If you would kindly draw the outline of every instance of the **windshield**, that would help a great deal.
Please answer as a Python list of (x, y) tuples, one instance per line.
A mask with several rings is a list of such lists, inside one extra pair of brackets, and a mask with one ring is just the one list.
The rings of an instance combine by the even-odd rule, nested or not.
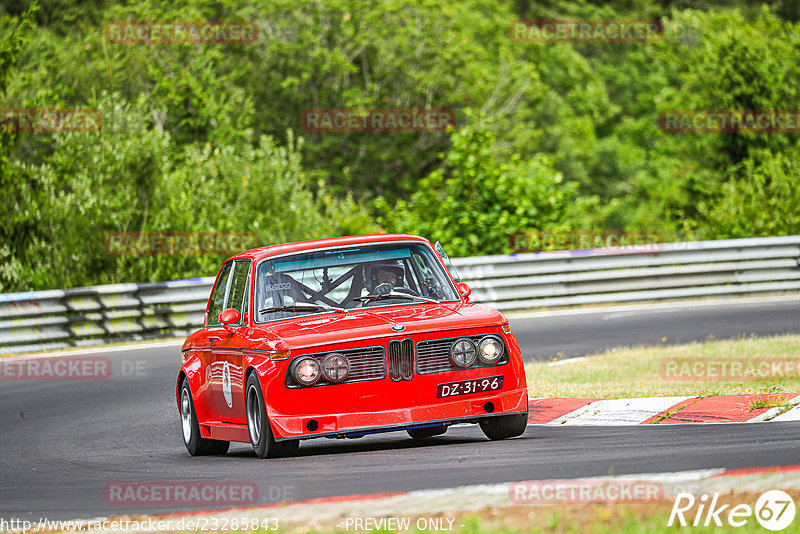
[(314, 313), (328, 313), (365, 307), (418, 304), (428, 302), (454, 302), (459, 300), (451, 281), (429, 247), (416, 243), (395, 243), (374, 245), (358, 245), (344, 248), (303, 253), (261, 262), (257, 270), (255, 311), (257, 323)]

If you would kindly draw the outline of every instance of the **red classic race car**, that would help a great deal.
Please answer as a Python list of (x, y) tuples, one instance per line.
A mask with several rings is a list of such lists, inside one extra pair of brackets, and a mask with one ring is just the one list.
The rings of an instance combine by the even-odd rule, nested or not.
[(225, 454), (231, 441), (250, 443), (261, 459), (295, 453), (301, 440), (321, 437), (352, 438), (380, 432), (404, 430), (415, 440), (440, 435), (455, 423), (478, 423), (487, 437), (494, 440), (522, 435), (527, 425), (527, 389), (521, 350), (505, 316), (489, 306), (469, 302), (470, 288), (454, 280), (445, 251), (424, 238), (407, 235), (374, 235), (320, 240), (264, 247), (237, 254), (221, 266), (207, 306), (204, 326), (184, 342), (176, 392), (184, 440), (190, 455)]

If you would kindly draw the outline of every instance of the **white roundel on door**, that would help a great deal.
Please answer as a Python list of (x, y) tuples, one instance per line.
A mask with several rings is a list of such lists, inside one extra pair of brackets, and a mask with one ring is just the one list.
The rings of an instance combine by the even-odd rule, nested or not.
[(222, 381), (223, 394), (228, 407), (232, 407), (232, 402), (231, 379), (230, 368), (229, 363), (225, 360), (223, 370), (223, 383)]

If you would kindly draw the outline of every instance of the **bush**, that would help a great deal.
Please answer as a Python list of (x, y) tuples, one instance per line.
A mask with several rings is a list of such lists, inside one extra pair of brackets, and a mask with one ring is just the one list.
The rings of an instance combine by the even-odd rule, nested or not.
[(494, 134), (478, 125), (462, 127), (451, 135), (451, 151), (442, 156), (444, 165), (420, 180), (417, 189), (408, 201), (399, 200), (392, 206), (386, 198), (378, 198), (375, 203), (379, 221), (388, 231), (420, 234), (443, 242), (452, 256), (510, 253), (510, 234), (527, 230), (568, 230), (570, 214), (577, 209), (572, 204), (578, 184), (564, 181), (562, 175), (554, 169), (550, 158), (542, 154), (525, 161), (517, 155), (505, 156), (494, 152)]
[(258, 141), (217, 147), (189, 145), (177, 162), (169, 158), (180, 150), (168, 134), (147, 118), (145, 101), (128, 106), (118, 97), (103, 97), (98, 104), (104, 115), (114, 117), (101, 132), (61, 133), (52, 135), (52, 152), (45, 162), (27, 164), (15, 162), (15, 173), (26, 182), (14, 200), (19, 207), (17, 229), (27, 228), (26, 237), (5, 243), (0, 252), (4, 267), (0, 270), (0, 291), (78, 286), (103, 283), (157, 281), (177, 278), (214, 275), (225, 257), (217, 255), (111, 255), (106, 251), (104, 239), (108, 232), (256, 232), (261, 245), (336, 235), (377, 231), (366, 212), (355, 205), (351, 199), (335, 200), (320, 186), (314, 193), (302, 170), (298, 141), (281, 147), (271, 138), (263, 135)]

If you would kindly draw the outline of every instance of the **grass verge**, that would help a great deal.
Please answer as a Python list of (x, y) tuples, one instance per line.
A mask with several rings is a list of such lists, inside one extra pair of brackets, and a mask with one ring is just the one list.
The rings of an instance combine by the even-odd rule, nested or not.
[[(795, 393), (800, 391), (800, 335), (784, 335), (764, 338), (745, 338), (668, 346), (615, 349), (573, 362), (562, 361), (563, 365), (551, 365), (552, 362), (535, 362), (526, 364), (526, 369), (530, 396), (548, 398), (565, 397), (620, 398), (681, 395), (694, 396), (706, 396), (730, 394)], [(719, 379), (720, 372), (677, 376), (665, 370), (667, 362), (702, 362), (707, 370), (713, 362), (719, 371), (726, 362), (729, 366), (738, 362), (747, 370), (749, 362), (755, 369), (770, 369), (766, 376), (763, 372), (724, 373), (725, 378)], [(777, 370), (773, 366), (774, 362), (782, 362)]]
[[(754, 517), (747, 518), (747, 523), (740, 527), (732, 527), (727, 522), (727, 513), (720, 514), (721, 527), (713, 526), (713, 522), (709, 520), (710, 526), (703, 526), (707, 515), (703, 513), (698, 527), (691, 526), (697, 511), (697, 506), (685, 514), (688, 525), (682, 528), (676, 521), (671, 527), (667, 525), (675, 499), (671, 498), (655, 503), (621, 504), (598, 503), (582, 504), (567, 504), (559, 506), (529, 506), (521, 505), (485, 511), (479, 515), (462, 516), (456, 523), (464, 526), (455, 531), (464, 534), (498, 534), (502, 533), (561, 534), (616, 534), (639, 533), (672, 534), (689, 530), (693, 533), (730, 532), (744, 533), (757, 532), (767, 532)], [(728, 493), (720, 496), (719, 505), (729, 504), (728, 510), (739, 503), (754, 507), (760, 493)], [(800, 491), (787, 491), (797, 503)]]
[[(668, 524), (675, 500), (672, 496), (653, 503), (615, 503), (601, 502), (576, 504), (564, 503), (556, 505), (514, 505), (499, 507), (488, 507), (478, 512), (463, 512), (453, 511), (426, 516), (434, 519), (443, 518), (446, 526), (452, 520), (452, 530), (421, 530), (414, 527), (396, 532), (442, 534), (446, 531), (456, 534), (630, 534), (637, 533), (674, 534), (678, 532), (706, 533), (735, 532), (739, 534), (768, 532), (753, 515), (744, 517), (745, 525), (732, 527), (728, 522), (728, 512), (735, 506), (745, 504), (753, 509), (761, 493), (749, 492), (728, 492), (719, 494), (716, 509), (726, 507), (718, 516), (721, 526), (715, 526), (713, 519), (709, 519), (709, 526), (704, 526), (708, 512), (697, 505), (683, 514), (687, 525), (682, 527), (676, 518), (672, 526)], [(289, 528), (283, 532), (346, 534), (355, 530), (335, 529), (323, 524), (318, 527), (305, 526)], [(800, 497), (800, 491), (792, 489), (786, 491), (796, 503)], [(357, 530), (363, 534), (371, 533), (376, 534), (394, 532), (389, 530)], [(410, 525), (417, 525), (417, 516), (400, 514), (394, 517), (410, 517)], [(783, 532), (794, 531), (796, 521)], [(700, 518), (696, 527), (691, 525), (699, 514)], [(376, 517), (390, 517), (391, 515), (377, 513)]]

